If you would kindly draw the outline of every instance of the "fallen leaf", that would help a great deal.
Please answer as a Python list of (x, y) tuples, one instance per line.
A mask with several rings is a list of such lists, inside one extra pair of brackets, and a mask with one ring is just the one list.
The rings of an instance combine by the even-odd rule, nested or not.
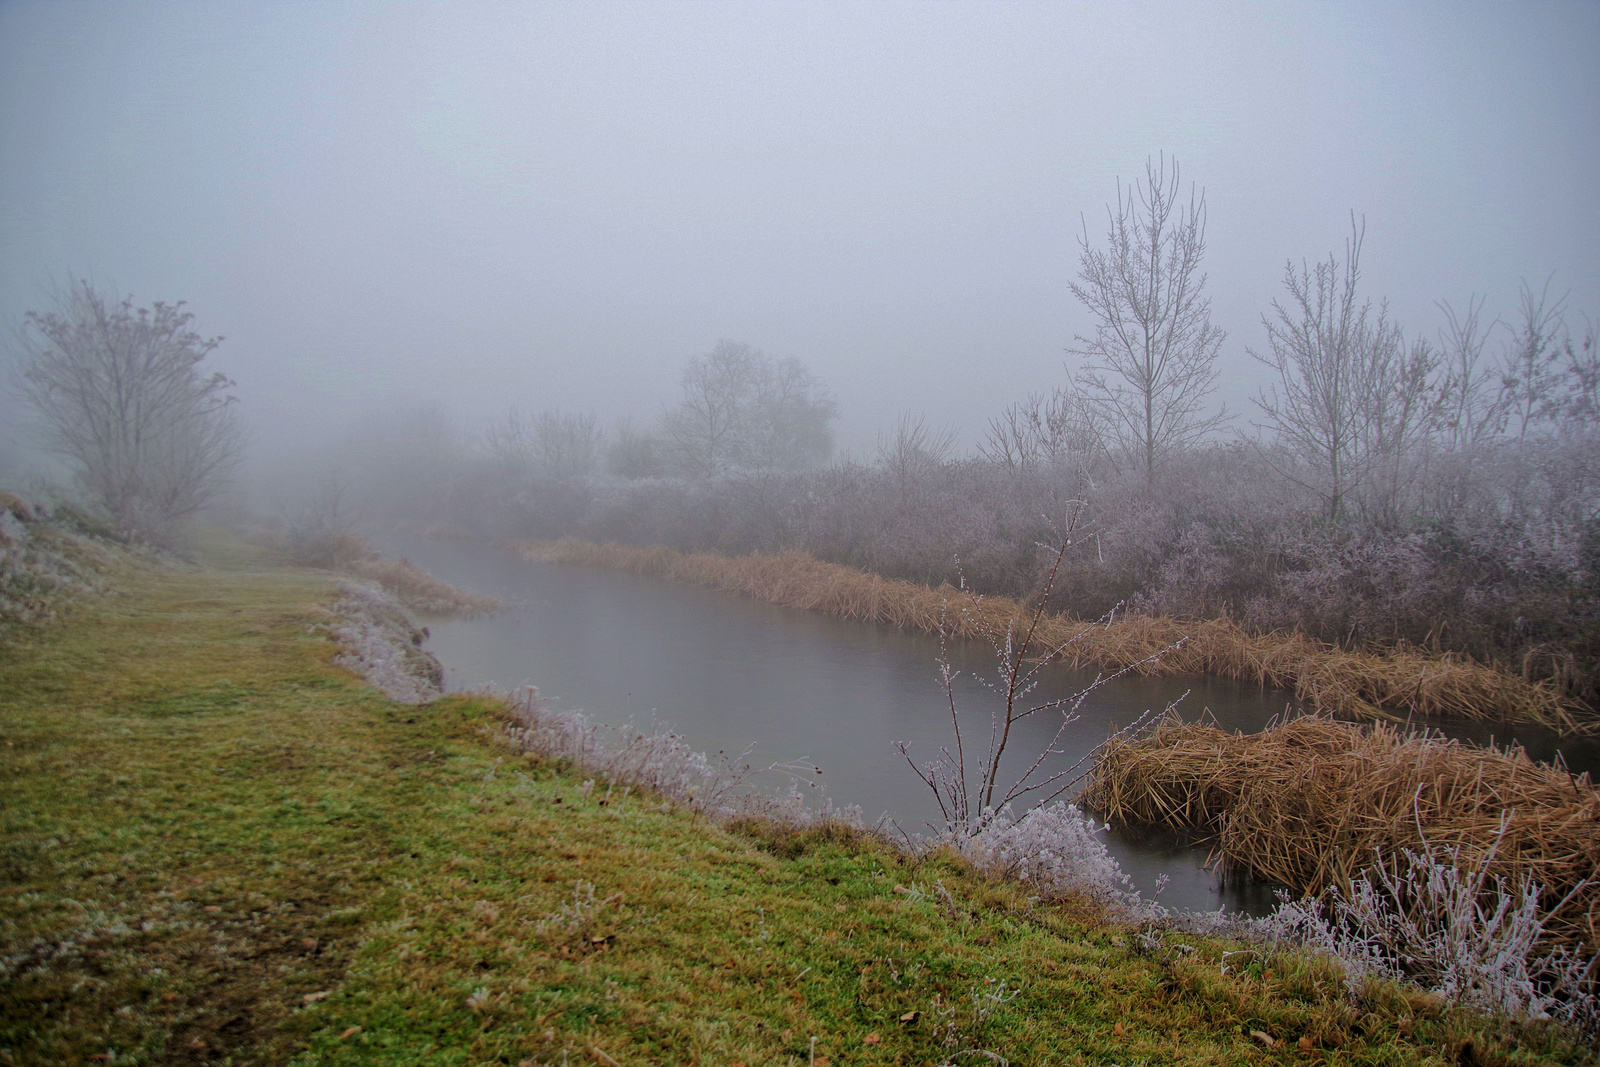
[(816, 1056), (812, 1062), (815, 1067), (829, 1067), (831, 1061), (829, 1057), (825, 1056)]
[(342, 1041), (362, 1031), (363, 1027), (356, 1025), (347, 1028), (340, 1034), (338, 1040)]
[(863, 1037), (863, 1043), (867, 1045), (875, 1045), (880, 1043), (881, 1039), (880, 1035), (876, 1032), (872, 1032)]
[(1277, 1042), (1271, 1035), (1259, 1030), (1250, 1030), (1250, 1036), (1262, 1043), (1264, 1047), (1271, 1048), (1275, 1046)]
[(164, 1001), (169, 1002), (175, 1001), (179, 999), (179, 997), (177, 993), (170, 992), (163, 995), (161, 999)]
[(222, 907), (213, 905), (211, 906), (206, 906), (202, 909), (207, 913), (216, 914), (222, 912)]
[(596, 1061), (608, 1067), (622, 1067), (616, 1060), (597, 1047), (591, 1046), (589, 1051)]
[(1114, 1024), (1112, 1034), (1119, 1036), (1123, 1035), (1125, 1031), (1123, 1025), (1119, 1022)]
[(1298, 1042), (1298, 1047), (1304, 1051), (1312, 1051), (1314, 1046), (1312, 1040), (1307, 1036), (1302, 1036)]
[(302, 1002), (308, 1005), (326, 999), (331, 995), (331, 991), (320, 991), (303, 995)]
[(736, 961), (733, 959), (729, 959), (725, 965), (724, 964), (725, 969), (735, 969), (736, 965)]
[(899, 1017), (899, 1022), (907, 1024), (914, 1024), (920, 1016), (921, 1012), (914, 1010), (906, 1013)]

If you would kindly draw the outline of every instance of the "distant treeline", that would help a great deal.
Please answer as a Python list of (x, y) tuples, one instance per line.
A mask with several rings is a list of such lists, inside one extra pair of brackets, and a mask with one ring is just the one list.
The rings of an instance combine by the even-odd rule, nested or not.
[[(1525, 284), (1515, 313), (1490, 321), (1481, 297), (1443, 312), (1437, 338), (1410, 335), (1360, 292), (1362, 227), (1355, 219), (1342, 256), (1285, 267), (1283, 295), (1262, 319), (1268, 346), (1252, 355), (1271, 372), (1248, 421), (1211, 405), (1223, 333), (1212, 324), (1204, 291), (1205, 199), (1180, 189), (1176, 162), (1163, 158), (1111, 208), (1103, 245), (1083, 237), (1074, 293), (1094, 326), (1071, 350), (1080, 359), (1064, 385), (1019, 401), (991, 418), (977, 454), (957, 455), (953, 434), (910, 417), (882, 436), (872, 459), (829, 462), (835, 399), (803, 365), (727, 340), (686, 366), (680, 399), (652, 426), (603, 430), (594, 415), (511, 413), (470, 442), (451, 435), (440, 418), (399, 420), (387, 433), (352, 442), (339, 461), (346, 475), (392, 515), (449, 519), (492, 537), (576, 538), (727, 553), (796, 550), (891, 577), (1026, 598), (1034, 595), (1072, 514), (1077, 524), (1056, 606), (1082, 619), (1125, 605), (1134, 612), (1231, 620), (1253, 632), (1292, 630), (1351, 649), (1404, 644), (1487, 660), (1600, 706), (1600, 353), (1592, 320), (1575, 329), (1560, 298)], [(336, 509), (325, 502), (305, 514), (324, 523)]]
[[(1025, 598), (1035, 593), (1070, 509), (1083, 508), (1057, 601), (1062, 609), (1089, 618), (1116, 607), (1181, 617), (1230, 619), (1251, 630), (1293, 629), (1350, 648), (1408, 643), (1488, 660), (1595, 704), (1600, 660), (1600, 422), (1590, 416), (1551, 417), (1520, 435), (1501, 434), (1454, 444), (1443, 437), (1426, 437), (1396, 463), (1392, 477), (1370, 481), (1332, 518), (1302, 461), (1280, 444), (1246, 440), (1198, 444), (1168, 458), (1156, 478), (1122, 467), (1105, 446), (1005, 454), (999, 434), (1012, 425), (1016, 410), (1003, 417), (980, 455), (955, 456), (948, 440), (910, 419), (885, 438), (873, 462), (845, 461), (805, 470), (733, 469), (712, 475), (664, 474), (630, 478), (607, 467), (607, 450), (656, 448), (645, 435), (599, 435), (589, 464), (559, 471), (491, 442), (468, 442), (442, 432), (406, 433), (354, 448), (342, 458), (348, 483), (360, 487), (366, 516), (448, 519), (487, 537), (579, 538), (727, 553), (794, 549), (892, 577), (927, 583), (963, 582), (975, 590)], [(305, 512), (316, 522), (343, 522), (326, 500)], [(568, 429), (594, 423), (551, 414), (535, 424)]]

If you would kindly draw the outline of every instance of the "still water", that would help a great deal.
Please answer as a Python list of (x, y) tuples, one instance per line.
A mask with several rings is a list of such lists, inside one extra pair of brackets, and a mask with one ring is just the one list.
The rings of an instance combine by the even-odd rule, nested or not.
[[(489, 618), (431, 621), (429, 649), (445, 664), (447, 690), (536, 685), (544, 697), (602, 722), (668, 725), (701, 751), (737, 753), (753, 742), (755, 765), (800, 760), (823, 770), (815, 779), (836, 806), (858, 806), (869, 822), (886, 816), (908, 832), (926, 832), (939, 815), (933, 796), (894, 747), (902, 740), (919, 761), (933, 758), (952, 736), (949, 705), (938, 674), (939, 641), (932, 636), (786, 608), (655, 578), (587, 567), (529, 562), (496, 547), (389, 533), (372, 538), (385, 553), (406, 557), (444, 581), (507, 601), (508, 609)], [(1208, 714), (1224, 729), (1257, 730), (1293, 703), (1292, 694), (1219, 679), (1128, 677), (1090, 692), (1058, 746), (1068, 752), (1051, 766), (1070, 767), (1115, 729), (1176, 700), (1186, 719)], [(1170, 907), (1263, 912), (1274, 902), (1269, 887), (1222, 877), (1206, 867), (1207, 852), (1173, 840), (1113, 829), (1106, 842), (1125, 872), (1148, 897), (1164, 875), (1167, 884), (1156, 899)], [(994, 675), (994, 656), (985, 644), (966, 642), (949, 648), (969, 759), (985, 745), (996, 696), (981, 683)], [(1047, 744), (1060, 725), (1060, 713), (1046, 711), (1022, 722), (1009, 747), (1014, 775)], [(1046, 672), (1029, 700), (1035, 704), (1072, 695), (1093, 681), (1093, 674), (1056, 669)], [(773, 775), (771, 787), (786, 790), (787, 782)]]

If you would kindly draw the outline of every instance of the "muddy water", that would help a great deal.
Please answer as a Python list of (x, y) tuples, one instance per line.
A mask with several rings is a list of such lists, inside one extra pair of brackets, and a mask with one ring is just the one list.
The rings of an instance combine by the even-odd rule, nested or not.
[[(914, 757), (932, 758), (951, 738), (950, 706), (938, 676), (939, 642), (933, 637), (786, 608), (654, 578), (579, 566), (532, 563), (489, 546), (388, 534), (373, 538), (387, 554), (403, 555), (445, 581), (510, 602), (509, 610), (488, 618), (431, 622), (430, 648), (445, 665), (447, 689), (536, 684), (545, 697), (609, 723), (668, 724), (701, 750), (735, 753), (754, 743), (753, 762), (802, 761), (822, 768), (816, 779), (837, 806), (858, 806), (869, 821), (888, 816), (909, 832), (926, 831), (939, 814), (933, 797), (894, 747), (903, 740)], [(1107, 683), (1084, 698), (1060, 740), (1050, 768), (1070, 767), (1114, 729), (1173, 701), (1188, 719), (1208, 713), (1225, 729), (1257, 730), (1292, 703), (1292, 694), (1217, 679), (1131, 678)], [(1269, 887), (1223, 879), (1206, 867), (1206, 852), (1167, 838), (1112, 830), (1107, 845), (1146, 896), (1165, 878), (1158, 900), (1172, 907), (1262, 912), (1273, 902)], [(948, 650), (956, 670), (955, 697), (967, 731), (969, 756), (984, 746), (996, 695), (983, 684), (994, 672), (994, 656), (984, 645), (965, 642)], [(1045, 746), (1060, 725), (1060, 713), (1044, 712), (1024, 721), (1009, 745), (1014, 773)], [(1035, 704), (1070, 696), (1094, 680), (1080, 671), (1047, 671), (1030, 700)], [(771, 788), (786, 789), (786, 782), (772, 775)]]

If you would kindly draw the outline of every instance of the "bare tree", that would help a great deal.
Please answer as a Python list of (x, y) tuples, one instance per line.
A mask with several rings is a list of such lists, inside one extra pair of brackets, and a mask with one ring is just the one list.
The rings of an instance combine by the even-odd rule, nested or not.
[(1091, 248), (1086, 223), (1082, 234), (1079, 275), (1070, 289), (1094, 319), (1094, 335), (1076, 337), (1079, 347), (1069, 350), (1086, 360), (1076, 379), (1090, 397), (1124, 457), (1152, 482), (1163, 458), (1191, 445), (1228, 420), (1227, 413), (1204, 414), (1206, 398), (1214, 389), (1218, 374), (1215, 364), (1225, 333), (1211, 323), (1201, 264), (1205, 249), (1206, 204), (1204, 194), (1191, 192), (1186, 206), (1181, 200), (1179, 164), (1163, 157), (1147, 162), (1145, 181), (1126, 189), (1119, 184), (1116, 208), (1108, 207), (1107, 248)]
[(1093, 405), (1078, 391), (1058, 387), (1047, 396), (1031, 392), (1023, 402), (1013, 403), (998, 416), (991, 418), (985, 438), (977, 447), (984, 457), (1017, 475), (1043, 467), (1058, 467), (1070, 462), (1084, 466), (1104, 451), (1104, 438)]
[(958, 431), (952, 426), (929, 428), (924, 414), (903, 413), (899, 416), (894, 434), (880, 433), (877, 442), (877, 460), (894, 482), (901, 504), (907, 503), (952, 456)]
[(203, 374), (200, 365), (222, 339), (203, 338), (188, 327), (194, 317), (179, 304), (135, 308), (131, 299), (102, 293), (74, 278), (53, 311), (27, 313), (23, 328), (23, 393), (46, 423), (48, 445), (75, 464), (83, 489), (125, 530), (151, 537), (161, 537), (173, 522), (197, 511), (225, 485), (240, 457), (243, 437), (233, 410), (232, 382), (221, 373)]
[(1566, 392), (1560, 409), (1567, 423), (1590, 430), (1600, 422), (1600, 346), (1597, 342), (1597, 324), (1586, 318), (1582, 340), (1576, 343), (1568, 335), (1562, 347), (1565, 359)]
[(740, 469), (761, 471), (801, 469), (822, 462), (832, 452), (833, 440), (830, 425), (837, 409), (824, 384), (795, 358), (775, 360), (748, 345), (722, 339), (707, 355), (690, 360), (682, 379), (683, 399), (663, 418), (663, 429), (677, 467), (685, 473), (705, 477)]
[(1535, 425), (1558, 414), (1559, 404), (1555, 395), (1561, 374), (1558, 362), (1563, 348), (1561, 341), (1565, 295), (1551, 303), (1549, 298), (1550, 278), (1536, 296), (1525, 280), (1521, 287), (1518, 318), (1512, 341), (1503, 354), (1502, 401), (1507, 411), (1510, 429), (1520, 441)]
[(1327, 519), (1337, 520), (1347, 511), (1360, 487), (1385, 460), (1398, 464), (1433, 425), (1425, 399), (1433, 389), (1431, 378), (1437, 359), (1429, 345), (1415, 345), (1408, 351), (1398, 325), (1389, 320), (1384, 304), (1375, 309), (1359, 296), (1360, 258), (1365, 228), (1353, 218), (1342, 265), (1334, 254), (1313, 267), (1286, 265), (1285, 283), (1290, 302), (1273, 301), (1274, 316), (1263, 318), (1270, 345), (1269, 355), (1250, 354), (1277, 372), (1278, 382), (1261, 391), (1255, 400), (1272, 432), (1305, 467), (1279, 471), (1322, 497)]
[(513, 407), (503, 419), (491, 425), (486, 432), (485, 441), (496, 467), (515, 480), (535, 475), (557, 478), (579, 477), (593, 474), (600, 467), (605, 433), (597, 427), (595, 414), (546, 411), (530, 418)]
[(1445, 374), (1441, 384), (1440, 419), (1446, 445), (1453, 451), (1465, 450), (1498, 434), (1504, 427), (1506, 416), (1504, 398), (1489, 368), (1482, 363), (1483, 347), (1499, 321), (1483, 324), (1482, 313), (1486, 298), (1473, 296), (1468, 299), (1465, 311), (1459, 314), (1447, 301), (1437, 304), (1447, 320), (1441, 338)]

